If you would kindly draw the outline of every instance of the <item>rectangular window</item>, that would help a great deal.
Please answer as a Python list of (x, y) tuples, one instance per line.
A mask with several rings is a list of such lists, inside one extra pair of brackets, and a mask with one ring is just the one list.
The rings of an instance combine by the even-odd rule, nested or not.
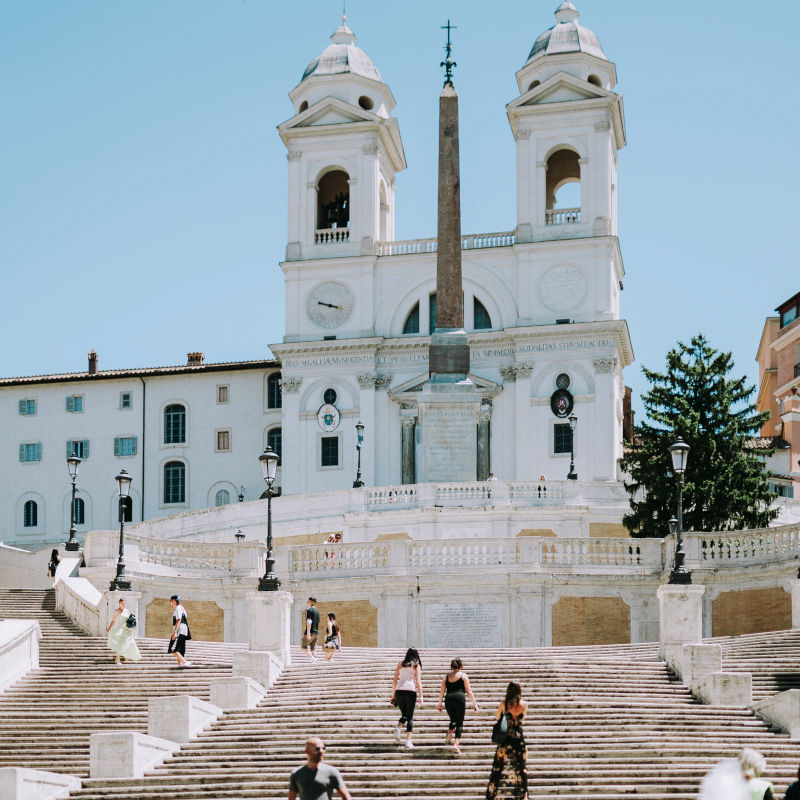
[(339, 466), (339, 436), (321, 437), (321, 466), (326, 467)]
[(36, 415), (36, 399), (24, 399), (19, 401), (19, 415)]
[(554, 424), (554, 454), (570, 454), (572, 443), (572, 432), (569, 423)]
[(66, 456), (67, 458), (75, 456), (81, 459), (85, 459), (89, 457), (89, 440), (68, 440), (66, 444)]
[(120, 397), (120, 409), (132, 409), (132, 392), (121, 392)]
[(137, 436), (120, 436), (114, 438), (114, 456), (135, 456), (137, 453)]
[(230, 430), (218, 430), (216, 433), (216, 452), (223, 452), (230, 450), (231, 433)]
[(20, 443), (19, 458), (20, 462), (36, 462), (41, 461), (42, 455), (42, 443)]
[(83, 395), (72, 395), (66, 397), (66, 411), (72, 413), (79, 413), (83, 412)]
[(781, 313), (780, 326), (782, 328), (787, 326), (797, 318), (798, 310), (798, 306), (796, 305), (787, 309), (786, 309)]
[(227, 404), (229, 401), (229, 385), (218, 385), (217, 388), (217, 404)]

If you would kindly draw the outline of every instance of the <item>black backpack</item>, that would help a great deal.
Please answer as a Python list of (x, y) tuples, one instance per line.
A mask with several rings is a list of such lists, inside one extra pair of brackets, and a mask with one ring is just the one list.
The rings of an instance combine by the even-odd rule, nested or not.
[(129, 628), (133, 628), (137, 626), (137, 621), (135, 616), (132, 612), (126, 619), (126, 626)]

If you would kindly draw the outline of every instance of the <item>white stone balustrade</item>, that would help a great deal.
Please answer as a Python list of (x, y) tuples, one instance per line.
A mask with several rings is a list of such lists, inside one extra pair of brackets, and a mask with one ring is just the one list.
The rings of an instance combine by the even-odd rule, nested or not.
[(706, 534), (697, 534), (687, 537), (694, 547), (690, 557), (689, 549), (685, 547), (687, 556), (686, 563), (690, 568), (718, 568), (722, 566), (778, 563), (800, 557), (800, 524), (781, 528)]
[(545, 212), (545, 221), (546, 225), (557, 225), (576, 224), (581, 222), (581, 208), (548, 209)]
[[(438, 248), (438, 238), (424, 238), (389, 242), (382, 242), (377, 244), (377, 256), (385, 256), (405, 255), (436, 252)], [(490, 233), (470, 234), (462, 236), (462, 250), (468, 250), (511, 246), (515, 244), (515, 233), (511, 231)]]
[(13, 684), (31, 670), (39, 668), (39, 642), (42, 636), (38, 621), (32, 620), (0, 620), (0, 693)]
[(348, 242), (350, 237), (350, 230), (346, 227), (341, 228), (315, 229), (314, 244), (336, 244)]

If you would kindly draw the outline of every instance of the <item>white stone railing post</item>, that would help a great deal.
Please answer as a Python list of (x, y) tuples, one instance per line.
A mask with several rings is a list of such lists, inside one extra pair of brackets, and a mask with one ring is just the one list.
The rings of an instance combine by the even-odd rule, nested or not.
[(281, 670), (291, 664), (290, 643), (291, 610), (294, 597), (287, 591), (261, 591), (250, 595), (250, 631), (249, 642), (251, 651), (271, 653), (279, 663)]
[(662, 584), (658, 589), (657, 593), (659, 604), (659, 658), (672, 665), (682, 658), (684, 644), (701, 642), (703, 635), (702, 625), (703, 613), (703, 597), (705, 586), (693, 584), (688, 585), (678, 584)]

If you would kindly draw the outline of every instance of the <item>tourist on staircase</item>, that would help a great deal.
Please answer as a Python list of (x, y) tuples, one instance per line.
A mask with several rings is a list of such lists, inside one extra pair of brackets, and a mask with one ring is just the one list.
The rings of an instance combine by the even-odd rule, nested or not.
[(318, 638), (318, 632), (320, 617), (319, 611), (316, 607), (316, 598), (312, 596), (308, 598), (304, 622), (303, 637), (302, 635), (301, 645), (306, 651), (312, 663), (316, 661), (315, 650)]
[(341, 631), (334, 612), (327, 613), (327, 631), (324, 643), (325, 660), (331, 663), (337, 651), (341, 651)]
[(413, 718), (416, 704), (423, 705), (423, 696), (421, 682), (421, 661), (418, 651), (413, 648), (409, 648), (404, 658), (398, 665), (394, 673), (391, 702), (399, 707), (401, 716), (396, 729), (396, 734), (399, 741), (403, 741), (403, 727), (406, 732), (405, 747), (410, 749), (414, 747), (412, 742)]
[(306, 763), (291, 773), (288, 796), (288, 800), (331, 800), (335, 788), (342, 800), (351, 800), (351, 796), (345, 785), (341, 775), (336, 768), (328, 764), (322, 763), (324, 755), (325, 746), (323, 740), (318, 737), (310, 737), (306, 743)]
[(442, 712), (443, 702), (449, 716), (449, 724), (445, 744), (451, 744), (457, 753), (461, 753), (460, 745), (466, 708), (467, 696), (471, 701), (475, 711), (479, 711), (478, 705), (473, 694), (467, 674), (462, 669), (463, 664), (460, 658), (454, 658), (451, 662), (451, 670), (442, 681), (438, 706), (438, 711)]
[(774, 793), (772, 784), (767, 780), (760, 777), (766, 769), (766, 760), (762, 754), (751, 748), (744, 748), (738, 757), (741, 768), (747, 783), (748, 794), (749, 800), (774, 800)]
[(119, 603), (106, 630), (108, 634), (107, 642), (109, 647), (115, 654), (115, 663), (120, 664), (121, 660), (134, 661), (139, 661), (142, 657), (135, 641), (133, 634), (136, 623), (135, 617), (126, 608), (126, 602), (124, 598), (120, 598)]
[(798, 780), (790, 784), (788, 787), (783, 800), (800, 800), (800, 769), (798, 769)]
[(57, 548), (52, 548), (51, 555), (48, 564), (47, 572), (48, 576), (55, 579), (58, 566), (61, 560), (59, 553)]
[(522, 722), (527, 709), (527, 702), (521, 699), (521, 686), (515, 682), (509, 682), (505, 698), (498, 707), (495, 720), (505, 717), (507, 724), (507, 730), (505, 741), (498, 744), (495, 755), (486, 794), (486, 800), (495, 800), (500, 797), (516, 800), (528, 800), (527, 771), (526, 766), (527, 752), (522, 727)]
[(185, 655), (185, 645), (186, 641), (191, 639), (190, 631), (187, 620), (186, 609), (180, 604), (180, 599), (178, 595), (174, 595), (170, 597), (170, 602), (173, 608), (173, 630), (168, 648), (168, 653), (174, 653), (179, 668), (184, 668), (191, 665), (190, 661), (186, 660)]

